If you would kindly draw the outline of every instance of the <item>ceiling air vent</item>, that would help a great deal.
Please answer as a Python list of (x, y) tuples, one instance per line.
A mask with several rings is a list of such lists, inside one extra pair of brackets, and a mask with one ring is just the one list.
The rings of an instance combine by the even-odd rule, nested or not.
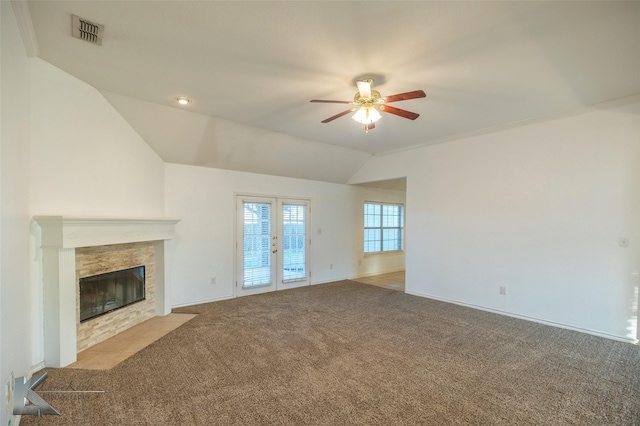
[(72, 14), (72, 36), (100, 46), (102, 45), (102, 42), (104, 30), (104, 25), (98, 24)]

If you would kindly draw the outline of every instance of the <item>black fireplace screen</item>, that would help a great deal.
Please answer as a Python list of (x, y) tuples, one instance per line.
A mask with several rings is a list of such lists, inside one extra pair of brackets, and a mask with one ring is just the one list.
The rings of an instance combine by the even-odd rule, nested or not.
[(145, 300), (145, 266), (139, 266), (133, 268), (82, 278), (80, 278), (80, 321), (82, 322), (124, 307), (140, 301)]

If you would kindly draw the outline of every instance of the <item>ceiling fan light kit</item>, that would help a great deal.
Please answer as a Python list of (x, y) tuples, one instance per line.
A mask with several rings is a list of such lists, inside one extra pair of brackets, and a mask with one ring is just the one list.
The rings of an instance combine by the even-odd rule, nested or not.
[(374, 123), (379, 120), (381, 116), (377, 109), (372, 107), (368, 108), (362, 107), (356, 111), (356, 113), (351, 117), (356, 121), (362, 124), (369, 124)]
[(371, 89), (371, 85), (375, 80), (367, 78), (356, 82), (358, 90), (354, 96), (353, 102), (346, 101), (324, 100), (312, 100), (309, 102), (324, 103), (335, 103), (352, 104), (354, 107), (321, 121), (327, 123), (351, 112), (356, 111), (352, 118), (359, 123), (364, 124), (366, 133), (375, 127), (375, 123), (382, 117), (379, 111), (390, 113), (407, 119), (414, 120), (419, 116), (419, 114), (386, 105), (387, 103), (418, 98), (426, 97), (425, 91), (419, 90), (393, 95), (383, 98), (378, 91)]

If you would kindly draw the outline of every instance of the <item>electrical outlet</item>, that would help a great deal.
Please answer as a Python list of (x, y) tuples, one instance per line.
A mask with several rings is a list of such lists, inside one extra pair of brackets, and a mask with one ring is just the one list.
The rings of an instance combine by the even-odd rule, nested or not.
[(215, 285), (216, 283), (216, 277), (211, 277), (211, 285)]
[(330, 269), (333, 269), (333, 264), (330, 264)]
[(500, 285), (499, 290), (500, 295), (506, 295), (506, 287), (502, 286), (501, 287)]

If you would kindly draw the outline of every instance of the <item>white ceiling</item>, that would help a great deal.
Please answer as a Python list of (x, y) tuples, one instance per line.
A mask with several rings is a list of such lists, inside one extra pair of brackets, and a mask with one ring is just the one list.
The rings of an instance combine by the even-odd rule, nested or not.
[[(564, 113), (588, 105), (640, 94), (640, 2), (589, 1), (543, 2), (416, 2), (384, 1), (28, 1), (41, 58), (97, 88), (165, 161), (346, 183), (369, 156), (445, 140), (522, 121)], [(415, 122), (386, 113), (369, 134), (348, 115), (325, 125), (319, 122), (347, 108), (341, 104), (309, 104), (310, 99), (351, 100), (356, 90), (354, 80), (367, 76), (375, 78), (374, 86), (383, 96), (419, 89), (426, 91), (427, 98), (399, 102), (392, 105), (421, 114)], [(99, 47), (71, 37), (71, 13), (106, 26), (103, 44)], [(181, 95), (194, 100), (189, 106), (178, 108), (173, 99)]]

